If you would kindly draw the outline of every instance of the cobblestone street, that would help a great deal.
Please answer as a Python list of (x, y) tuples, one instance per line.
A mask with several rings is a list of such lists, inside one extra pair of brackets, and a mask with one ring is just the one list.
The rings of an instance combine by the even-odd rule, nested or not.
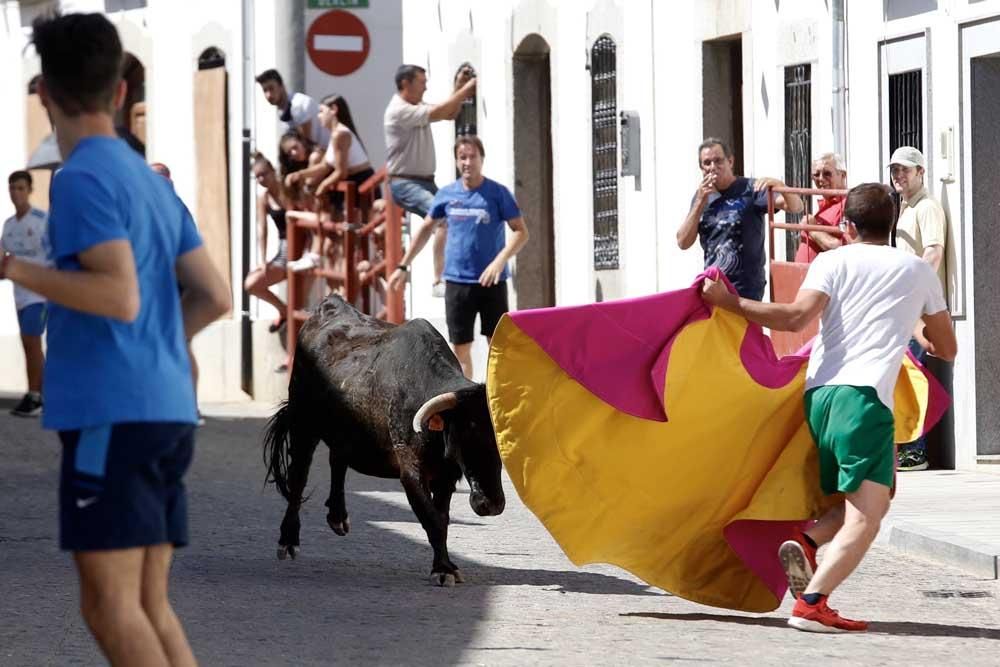
[[(349, 474), (347, 499), (353, 531), (339, 538), (326, 526), (324, 505), (329, 476), (324, 449), (317, 450), (309, 486), (314, 493), (302, 512), (302, 552), (297, 561), (278, 561), (274, 554), (284, 503), (272, 487), (264, 488), (260, 435), (268, 408), (251, 405), (209, 407), (189, 481), (192, 545), (178, 554), (172, 579), (174, 603), (203, 665), (405, 664), (410, 665), (634, 664), (684, 662), (759, 664), (996, 664), (1000, 645), (1000, 582), (980, 579), (878, 545), (832, 603), (847, 615), (876, 621), (867, 636), (802, 635), (784, 626), (790, 600), (772, 615), (747, 615), (693, 604), (648, 587), (612, 566), (573, 567), (507, 483), (507, 510), (497, 518), (479, 518), (470, 510), (464, 488), (455, 497), (449, 547), (468, 582), (453, 589), (432, 588), (427, 580), (432, 552), (397, 482)], [(101, 664), (101, 657), (79, 616), (72, 563), (57, 547), (56, 496), (58, 449), (55, 435), (41, 432), (37, 421), (8, 417), (9, 400), (0, 403), (0, 470), (0, 666)]]

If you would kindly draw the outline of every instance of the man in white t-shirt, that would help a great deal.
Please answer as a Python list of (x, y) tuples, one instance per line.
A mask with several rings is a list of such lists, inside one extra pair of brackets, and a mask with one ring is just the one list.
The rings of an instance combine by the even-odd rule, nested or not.
[[(845, 503), (824, 515), (811, 528), (781, 545), (779, 556), (797, 600), (788, 625), (801, 630), (815, 632), (866, 631), (868, 622), (845, 619), (827, 605), (826, 598), (858, 566), (878, 532), (882, 518), (888, 510), (894, 470), (893, 390), (911, 334), (929, 353), (949, 361), (955, 358), (957, 345), (940, 283), (931, 264), (888, 245), (894, 207), (888, 187), (872, 183), (854, 187), (848, 195), (844, 215), (859, 238), (857, 242), (820, 254), (812, 264), (793, 304), (762, 303), (732, 295), (721, 282), (706, 280), (702, 291), (706, 301), (774, 330), (800, 331), (819, 314), (821, 327), (814, 342), (806, 374), (805, 415), (819, 453), (820, 484), (825, 494), (845, 493)], [(823, 564), (816, 566), (815, 548), (830, 542)]]
[(315, 100), (306, 94), (297, 92), (289, 95), (279, 72), (274, 69), (268, 69), (257, 76), (256, 81), (261, 87), (267, 101), (279, 110), (279, 119), (283, 124), (283, 130), (295, 130), (302, 136), (312, 141), (321, 152), (325, 150), (330, 141), (330, 133), (318, 120), (319, 107)]
[[(32, 189), (32, 177), (28, 171), (16, 171), (9, 175), (9, 194), (16, 213), (4, 223), (0, 240), (1, 254), (9, 253), (28, 262), (48, 266), (52, 265), (46, 213), (31, 206), (29, 199)], [(10, 413), (16, 416), (35, 417), (40, 415), (43, 406), (41, 393), (44, 362), (42, 339), (45, 329), (47, 311), (45, 298), (15, 283), (14, 295), (27, 374), (28, 391)]]

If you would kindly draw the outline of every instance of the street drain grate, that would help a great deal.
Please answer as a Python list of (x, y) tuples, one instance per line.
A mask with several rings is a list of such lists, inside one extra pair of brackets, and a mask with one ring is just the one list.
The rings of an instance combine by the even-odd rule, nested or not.
[(932, 590), (930, 591), (921, 591), (924, 596), (930, 598), (954, 598), (977, 599), (994, 597), (993, 594), (987, 591), (971, 591), (949, 590)]

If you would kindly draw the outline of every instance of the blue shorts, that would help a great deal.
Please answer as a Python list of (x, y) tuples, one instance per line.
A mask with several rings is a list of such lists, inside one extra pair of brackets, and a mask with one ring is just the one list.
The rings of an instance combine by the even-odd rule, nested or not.
[(46, 303), (41, 302), (29, 305), (17, 311), (18, 320), (21, 334), (25, 336), (43, 336), (46, 326), (47, 312)]
[(390, 178), (390, 189), (393, 197), (398, 206), (424, 219), (429, 211), (438, 188), (432, 180), (397, 178)]
[(193, 458), (194, 425), (181, 423), (123, 423), (88, 429), (58, 432), (63, 448), (60, 488), (60, 548), (69, 551), (120, 549), (155, 545), (169, 542), (178, 547), (188, 543), (187, 506), (183, 477)]

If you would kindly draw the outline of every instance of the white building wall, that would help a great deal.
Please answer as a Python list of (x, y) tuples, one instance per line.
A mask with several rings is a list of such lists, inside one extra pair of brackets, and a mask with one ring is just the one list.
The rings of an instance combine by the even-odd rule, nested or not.
[(654, 35), (651, 66), (654, 77), (653, 97), (656, 115), (644, 119), (643, 150), (655, 157), (656, 179), (642, 186), (655, 192), (653, 215), (657, 226), (657, 286), (661, 291), (687, 287), (704, 265), (699, 243), (684, 252), (676, 244), (676, 232), (690, 208), (691, 198), (701, 179), (698, 167), (697, 147), (702, 139), (702, 41), (705, 28), (704, 21), (707, 14), (697, 3), (665, 3), (653, 1), (652, 6), (652, 30)]
[[(550, 10), (548, 22), (524, 22), (511, 41), (516, 45), (531, 32), (538, 32), (550, 45), (553, 178), (553, 214), (554, 226), (555, 292), (557, 305), (575, 305), (594, 301), (596, 276), (593, 267), (593, 184), (590, 74), (585, 67), (592, 42), (586, 39), (588, 28), (588, 3), (573, 4), (571, 9), (561, 2), (554, 17)], [(613, 26), (595, 24), (591, 31), (595, 39)], [(619, 103), (622, 92), (619, 84)], [(612, 34), (619, 43), (619, 36)]]

